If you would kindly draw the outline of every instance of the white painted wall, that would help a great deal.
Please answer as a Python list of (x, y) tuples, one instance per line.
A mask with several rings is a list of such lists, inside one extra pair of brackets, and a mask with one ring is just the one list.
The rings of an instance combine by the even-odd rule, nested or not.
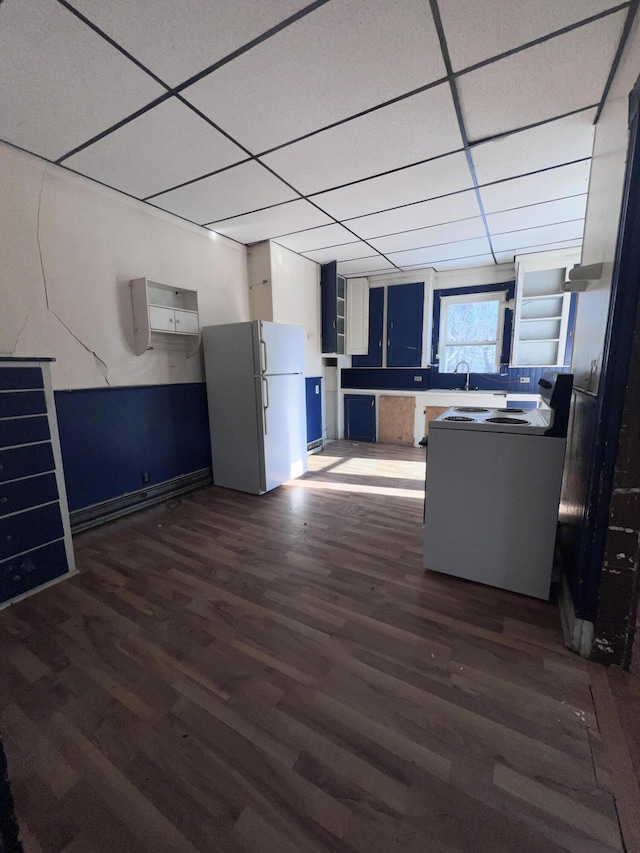
[(0, 353), (21, 356), (52, 356), (57, 359), (52, 368), (54, 388), (61, 389), (199, 381), (203, 379), (201, 357), (188, 358), (180, 348), (157, 348), (138, 357), (133, 354), (133, 327), (128, 280), (141, 277), (198, 291), (201, 325), (249, 320), (246, 247), (174, 217), (0, 143), (0, 244), (3, 250), (0, 265)]
[(581, 263), (585, 265), (602, 262), (604, 266), (602, 279), (587, 291), (579, 294), (574, 341), (572, 368), (577, 386), (594, 394), (598, 391), (611, 287), (611, 281), (621, 206), (628, 139), (628, 96), (640, 72), (640, 20), (636, 17), (617, 73), (595, 132)]
[(322, 376), (320, 293), (320, 268), (318, 264), (299, 255), (275, 243), (270, 243), (273, 321), (301, 326), (305, 329), (305, 372), (307, 376)]
[(273, 321), (273, 309), (271, 271), (271, 245), (268, 240), (249, 247), (247, 251), (248, 261), (248, 276), (250, 315), (252, 320)]

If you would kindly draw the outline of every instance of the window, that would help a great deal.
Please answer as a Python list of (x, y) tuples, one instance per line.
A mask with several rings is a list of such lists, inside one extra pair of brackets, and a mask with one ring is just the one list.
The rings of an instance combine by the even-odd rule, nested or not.
[(508, 363), (512, 313), (508, 306), (508, 300), (513, 298), (514, 287), (512, 283), (434, 291), (433, 357), (440, 373), (453, 373), (460, 362), (466, 362), (471, 373), (494, 373), (500, 371), (500, 365)]

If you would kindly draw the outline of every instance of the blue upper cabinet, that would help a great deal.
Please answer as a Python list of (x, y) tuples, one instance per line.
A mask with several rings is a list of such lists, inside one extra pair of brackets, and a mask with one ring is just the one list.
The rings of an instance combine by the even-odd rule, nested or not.
[(353, 355), (352, 360), (352, 367), (382, 367), (382, 350), (384, 314), (384, 287), (378, 287), (369, 289), (369, 320), (368, 355)]
[(337, 274), (337, 262), (333, 261), (321, 266), (321, 331), (322, 353), (345, 354), (345, 279)]
[(424, 282), (389, 286), (388, 288), (387, 303), (387, 367), (417, 367), (421, 366), (424, 307)]

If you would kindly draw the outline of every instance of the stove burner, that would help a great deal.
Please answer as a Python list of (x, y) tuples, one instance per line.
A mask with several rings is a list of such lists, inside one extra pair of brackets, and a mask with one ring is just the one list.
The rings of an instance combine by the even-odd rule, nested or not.
[(485, 408), (479, 407), (455, 407), (455, 412), (474, 413), (487, 413), (489, 410)]
[(448, 416), (442, 420), (448, 421), (463, 422), (473, 422), (474, 418), (462, 416)]
[(504, 424), (519, 425), (527, 425), (528, 421), (524, 419), (519, 418), (507, 417), (492, 417), (486, 419), (486, 423)]
[(525, 410), (520, 408), (496, 408), (495, 411), (500, 412), (512, 414), (521, 414), (525, 412)]

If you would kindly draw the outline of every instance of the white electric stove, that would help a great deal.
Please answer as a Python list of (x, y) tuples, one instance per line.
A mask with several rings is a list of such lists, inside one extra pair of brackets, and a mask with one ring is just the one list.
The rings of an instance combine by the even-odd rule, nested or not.
[(425, 510), (424, 568), (545, 599), (549, 596), (572, 383), (571, 374), (549, 372), (540, 379), (540, 403), (536, 409), (489, 409), (484, 407), (462, 406), (450, 408), (429, 425)]

